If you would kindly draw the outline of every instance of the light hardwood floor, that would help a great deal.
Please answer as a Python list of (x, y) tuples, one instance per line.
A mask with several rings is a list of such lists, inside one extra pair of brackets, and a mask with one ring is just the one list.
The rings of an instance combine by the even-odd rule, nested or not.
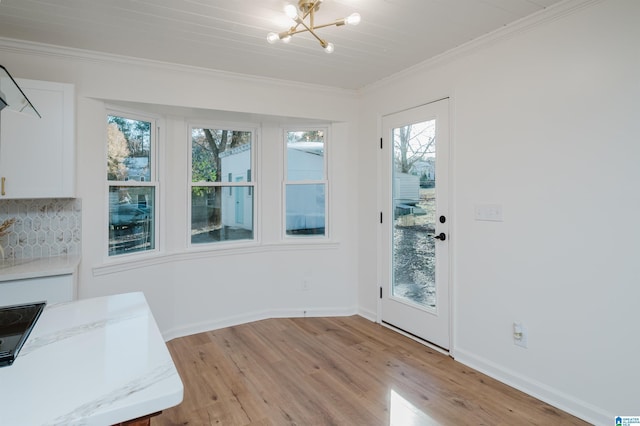
[(486, 376), (395, 332), (358, 316), (330, 318), (270, 319), (171, 340), (168, 345), (185, 387), (183, 403), (152, 419), (151, 425), (399, 425), (587, 425), (587, 423)]

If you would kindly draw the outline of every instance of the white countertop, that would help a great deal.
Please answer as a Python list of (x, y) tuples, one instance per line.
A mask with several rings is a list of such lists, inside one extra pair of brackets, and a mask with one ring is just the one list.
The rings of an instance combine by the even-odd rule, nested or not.
[(76, 272), (80, 259), (80, 255), (63, 255), (49, 257), (25, 259), (0, 260), (0, 282), (5, 281), (34, 278), (38, 277), (71, 274)]
[(143, 294), (139, 292), (89, 299), (47, 306), (12, 366), (0, 367), (0, 425), (110, 425), (151, 414), (179, 404), (183, 397), (183, 385)]

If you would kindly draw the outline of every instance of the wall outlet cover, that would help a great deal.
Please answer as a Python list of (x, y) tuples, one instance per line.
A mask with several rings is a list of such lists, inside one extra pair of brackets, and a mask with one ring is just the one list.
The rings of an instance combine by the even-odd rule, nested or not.
[(475, 204), (474, 215), (475, 220), (480, 221), (490, 221), (503, 222), (503, 212), (501, 204), (480, 204), (476, 205)]

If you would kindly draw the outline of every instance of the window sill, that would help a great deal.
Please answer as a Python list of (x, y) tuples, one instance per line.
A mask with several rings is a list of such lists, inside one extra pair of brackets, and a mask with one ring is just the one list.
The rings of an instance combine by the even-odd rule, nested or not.
[(316, 240), (294, 241), (288, 240), (280, 242), (263, 244), (253, 244), (249, 245), (220, 248), (212, 248), (192, 247), (183, 251), (172, 253), (159, 253), (142, 257), (117, 260), (101, 265), (92, 267), (93, 276), (102, 276), (120, 272), (174, 262), (215, 257), (247, 254), (280, 251), (321, 250), (335, 250), (339, 248), (340, 243), (335, 241), (314, 239)]

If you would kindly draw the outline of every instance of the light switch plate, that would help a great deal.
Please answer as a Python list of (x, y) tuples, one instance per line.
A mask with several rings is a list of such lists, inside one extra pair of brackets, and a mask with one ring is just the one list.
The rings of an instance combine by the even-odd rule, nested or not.
[(501, 204), (480, 204), (475, 206), (475, 212), (474, 216), (476, 221), (492, 221), (503, 222), (503, 213)]

